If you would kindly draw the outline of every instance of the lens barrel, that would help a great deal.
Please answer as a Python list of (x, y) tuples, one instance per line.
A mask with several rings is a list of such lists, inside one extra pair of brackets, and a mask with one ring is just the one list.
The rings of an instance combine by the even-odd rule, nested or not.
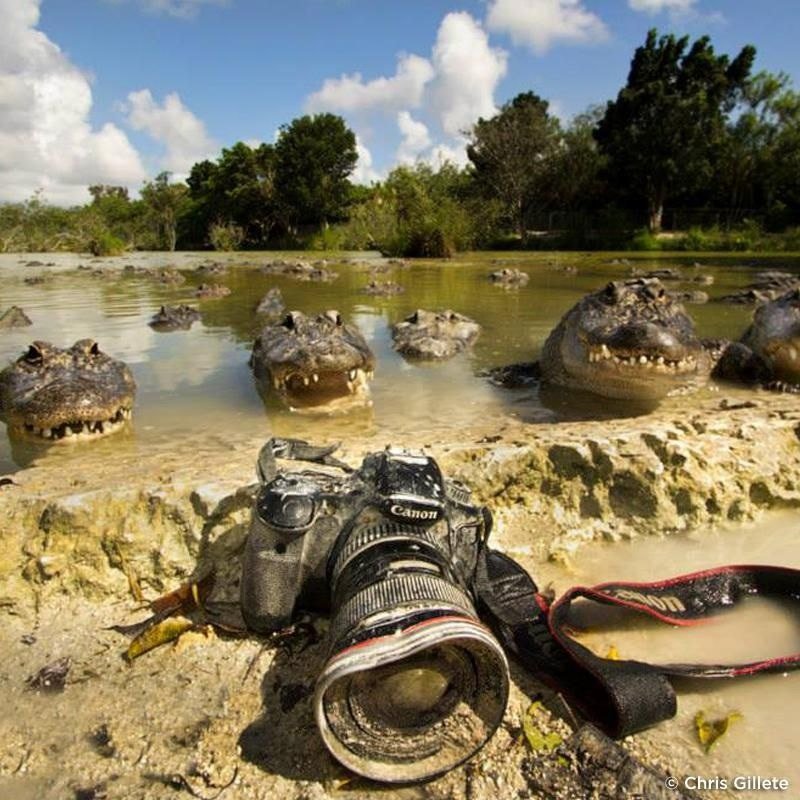
[(323, 738), (331, 753), (348, 768), (371, 779), (390, 782), (417, 782), (445, 772), (472, 756), (491, 737), (502, 719), (508, 697), (508, 666), (501, 646), (478, 618), (471, 599), (455, 572), (446, 520), (427, 527), (380, 520), (354, 525), (342, 535), (331, 557), (329, 576), (333, 594), (329, 658), (319, 678), (315, 698), (315, 715)]

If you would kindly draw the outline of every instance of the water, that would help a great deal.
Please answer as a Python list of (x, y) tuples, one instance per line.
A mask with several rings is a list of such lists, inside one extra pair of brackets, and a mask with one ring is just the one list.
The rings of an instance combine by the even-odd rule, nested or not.
[[(0, 333), (0, 364), (14, 358), (35, 338), (66, 346), (85, 336), (97, 340), (103, 350), (129, 364), (139, 385), (133, 427), (110, 442), (69, 445), (57, 457), (79, 456), (83, 447), (131, 448), (172, 442), (178, 437), (204, 435), (302, 435), (306, 438), (404, 432), (423, 439), (513, 414), (529, 422), (641, 413), (630, 405), (528, 389), (513, 391), (498, 389), (474, 374), (481, 368), (536, 358), (546, 336), (566, 309), (587, 291), (629, 274), (630, 265), (615, 263), (611, 254), (467, 254), (447, 262), (419, 261), (406, 268), (394, 267), (377, 277), (402, 283), (407, 293), (389, 298), (371, 297), (360, 292), (370, 279), (369, 269), (383, 262), (376, 255), (358, 254), (356, 263), (329, 263), (340, 277), (331, 283), (306, 283), (260, 273), (256, 268), (280, 254), (211, 254), (214, 259), (232, 265), (223, 275), (205, 276), (194, 271), (210, 254), (139, 253), (115, 259), (90, 259), (68, 254), (33, 256), (21, 254), (0, 254), (0, 310), (14, 304), (24, 307), (34, 326)], [(332, 420), (294, 415), (273, 399), (264, 404), (255, 389), (247, 363), (251, 344), (260, 326), (254, 307), (272, 286), (279, 286), (287, 305), (311, 314), (333, 307), (358, 325), (377, 356), (372, 408)], [(410, 364), (392, 350), (389, 326), (419, 307), (435, 309), (449, 307), (475, 318), (484, 330), (473, 351), (441, 364)], [(632, 263), (641, 268), (680, 266), (690, 278), (698, 272), (714, 275), (713, 296), (727, 293), (751, 281), (754, 263), (737, 257), (638, 258)], [(711, 304), (689, 307), (702, 336), (739, 336), (749, 319), (750, 308)], [(199, 305), (204, 318), (189, 331), (157, 333), (146, 323), (162, 303)], [(46, 445), (10, 441), (4, 433), (0, 441), (0, 473), (49, 457)], [(121, 277), (124, 265), (179, 268), (188, 281), (180, 286), (165, 286), (145, 277)], [(532, 278), (524, 288), (510, 292), (491, 285), (486, 276), (503, 265), (525, 269)], [(229, 297), (197, 301), (192, 291), (202, 281), (223, 283), (233, 289)], [(75, 270), (80, 263), (120, 271), (120, 278), (98, 278)], [(800, 259), (762, 259), (757, 263), (761, 268), (800, 269)], [(25, 285), (24, 276), (47, 274), (51, 279), (40, 285)], [(25, 266), (33, 259), (55, 264), (47, 267)], [(700, 259), (702, 270), (690, 266)]]
[[(645, 736), (667, 737), (681, 755), (678, 775), (734, 777), (738, 775), (779, 776), (792, 781), (787, 796), (796, 797), (800, 791), (800, 765), (796, 757), (800, 743), (800, 671), (732, 680), (677, 680), (678, 716)], [(613, 645), (622, 657), (653, 662), (738, 663), (800, 652), (800, 597), (780, 602), (759, 598), (750, 598), (734, 611), (717, 616), (711, 622), (691, 628), (677, 628), (589, 603), (574, 606), (573, 619), (581, 642), (604, 657)], [(587, 545), (579, 551), (569, 569), (531, 564), (542, 587), (551, 581), (558, 596), (573, 585), (589, 585), (612, 580), (651, 581), (724, 564), (773, 564), (800, 569), (800, 516), (795, 512), (781, 512), (754, 523), (661, 538), (642, 539), (610, 545)], [(707, 756), (698, 744), (693, 729), (693, 714), (701, 710), (712, 720), (737, 710), (743, 716)], [(737, 792), (736, 797), (761, 796)], [(515, 554), (524, 561), (524, 553)]]

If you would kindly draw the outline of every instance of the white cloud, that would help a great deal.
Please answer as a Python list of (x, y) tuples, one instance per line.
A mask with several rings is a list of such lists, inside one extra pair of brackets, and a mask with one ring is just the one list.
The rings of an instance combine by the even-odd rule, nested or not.
[(161, 163), (163, 168), (179, 176), (186, 174), (195, 162), (212, 156), (217, 151), (217, 145), (207, 133), (204, 125), (182, 102), (177, 93), (171, 93), (165, 96), (162, 106), (157, 103), (149, 90), (143, 89), (129, 94), (123, 109), (126, 113), (129, 124), (136, 130), (144, 131), (165, 147), (165, 154)]
[(397, 123), (403, 138), (397, 152), (397, 161), (402, 164), (413, 164), (418, 158), (431, 144), (431, 138), (427, 126), (423, 123), (413, 118), (409, 111), (403, 110), (397, 114)]
[(507, 54), (502, 50), (490, 47), (487, 35), (476, 20), (467, 12), (454, 12), (446, 15), (440, 25), (433, 51), (433, 61), (436, 77), (431, 87), (431, 108), (439, 117), (442, 128), (448, 135), (456, 136), (476, 122), (479, 117), (489, 117), (495, 113), (494, 92), (499, 81), (505, 74), (507, 66)]
[(628, 5), (632, 10), (652, 14), (656, 14), (664, 11), (668, 11), (674, 13), (688, 13), (692, 11), (697, 0), (628, 0)]
[(441, 143), (433, 147), (426, 160), (435, 169), (439, 169), (447, 162), (459, 167), (465, 167), (469, 160), (466, 153), (466, 142), (462, 139), (457, 139), (453, 144)]
[(357, 135), (356, 138), (356, 149), (358, 156), (356, 167), (350, 177), (355, 184), (368, 185), (381, 180), (381, 176), (379, 172), (373, 168), (373, 160), (370, 151)]
[(322, 87), (307, 98), (306, 107), (308, 111), (324, 111), (351, 112), (374, 109), (393, 110), (404, 108), (414, 108), (419, 106), (426, 84), (433, 78), (433, 68), (428, 60), (413, 54), (404, 54), (399, 57), (396, 71), (393, 77), (380, 77), (365, 83), (360, 73), (355, 73), (325, 80)]
[[(491, 0), (486, 21), (487, 26), (490, 30), (507, 33), (515, 44), (528, 46), (541, 55), (558, 41), (577, 42), (591, 42), (602, 41), (608, 37), (608, 30), (600, 18), (585, 8), (580, 0)], [(629, 0), (630, 3), (658, 3), (660, 0)], [(663, 2), (686, 2), (686, 0), (663, 0)]]
[[(213, 6), (224, 7), (229, 5), (232, 0), (138, 0), (139, 4), (148, 12), (159, 14), (165, 14), (176, 18), (187, 19), (195, 17), (202, 6)], [(106, 0), (118, 5), (126, 0)]]
[(42, 31), (38, 30), (40, 0), (0, 0), (0, 19), (4, 20), (0, 33), (0, 201), (19, 201), (43, 187), (47, 200), (63, 204), (82, 203), (89, 199), (86, 187), (95, 182), (132, 186), (141, 182), (145, 172), (138, 154), (123, 131), (109, 122), (97, 131), (89, 123), (92, 100), (90, 81)]

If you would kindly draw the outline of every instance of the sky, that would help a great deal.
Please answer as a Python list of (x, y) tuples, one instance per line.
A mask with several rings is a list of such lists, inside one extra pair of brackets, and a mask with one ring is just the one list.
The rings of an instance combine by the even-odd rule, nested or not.
[(650, 28), (695, 38), (708, 33), (717, 52), (735, 55), (746, 43), (757, 46), (756, 70), (785, 71), (800, 89), (800, 0), (371, 0), (0, 0), (0, 201), (21, 201), (41, 189), (49, 202), (64, 205), (88, 202), (88, 184), (124, 185), (134, 191), (164, 169), (183, 179), (193, 164), (240, 140), (252, 144), (275, 141), (281, 126), (306, 113), (330, 112), (342, 115), (357, 135), (359, 160), (353, 179), (366, 184), (382, 178), (395, 164), (465, 162), (464, 131), (522, 91), (536, 91), (565, 122), (592, 105), (612, 100), (625, 82), (632, 54)]

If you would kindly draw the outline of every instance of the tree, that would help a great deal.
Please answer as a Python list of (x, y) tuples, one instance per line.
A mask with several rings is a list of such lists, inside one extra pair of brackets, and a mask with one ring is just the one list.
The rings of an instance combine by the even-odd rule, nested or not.
[(188, 195), (188, 189), (185, 183), (170, 183), (171, 172), (161, 172), (153, 181), (146, 182), (141, 190), (141, 196), (150, 214), (162, 245), (169, 251), (174, 251), (176, 246), (178, 221), (181, 213), (186, 207)]
[(722, 200), (734, 213), (745, 205), (749, 207), (762, 206), (769, 210), (789, 206), (797, 206), (800, 200), (797, 177), (800, 172), (800, 94), (792, 89), (790, 77), (783, 73), (760, 72), (751, 78), (744, 87), (734, 120), (729, 126), (728, 133), (719, 166), (717, 183)]
[(594, 133), (601, 149), (609, 158), (608, 181), (645, 201), (649, 230), (660, 231), (664, 204), (674, 191), (689, 191), (710, 177), (714, 158), (724, 137), (726, 117), (749, 76), (756, 50), (746, 45), (732, 61), (726, 55), (715, 55), (708, 36), (701, 37), (687, 50), (690, 38), (668, 35), (658, 38), (657, 30), (651, 29), (644, 44), (635, 51), (627, 81), (615, 100), (610, 102)]
[(350, 185), (348, 177), (354, 169), (358, 159), (355, 135), (338, 115), (325, 113), (303, 116), (282, 127), (275, 148), (275, 187), (291, 224), (326, 226), (328, 222), (344, 219), (350, 200)]
[(497, 115), (489, 119), (479, 119), (469, 134), (467, 154), (474, 167), (475, 179), (484, 195), (500, 199), (523, 241), (527, 238), (528, 220), (532, 212), (546, 208), (552, 197), (554, 156), (559, 144), (560, 130), (559, 121), (548, 113), (548, 103), (532, 92), (520, 94), (504, 105)]
[(272, 145), (264, 143), (254, 148), (239, 141), (230, 148), (224, 148), (216, 162), (205, 160), (194, 165), (187, 180), (192, 206), (187, 215), (186, 223), (189, 228), (189, 240), (203, 246), (212, 230), (239, 228), (242, 233), (241, 243), (249, 247), (263, 246), (268, 240), (271, 232), (279, 217), (279, 211), (274, 187), (275, 151)]

